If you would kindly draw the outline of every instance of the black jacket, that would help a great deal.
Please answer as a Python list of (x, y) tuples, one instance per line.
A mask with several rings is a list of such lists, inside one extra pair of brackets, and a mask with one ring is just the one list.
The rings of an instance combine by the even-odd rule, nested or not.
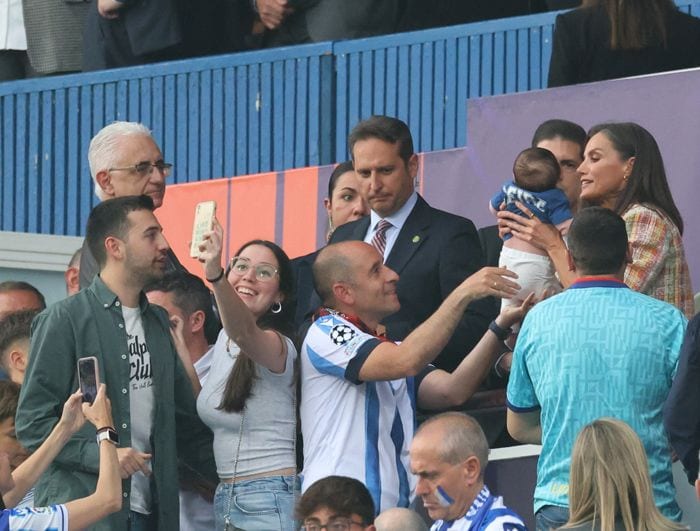
[[(409, 215), (386, 261), (386, 265), (399, 275), (397, 289), (401, 310), (382, 321), (391, 340), (402, 340), (434, 313), (449, 293), (466, 278), (483, 266), (482, 250), (477, 232), (471, 220), (430, 207), (419, 195), (417, 203)], [(452, 371), (471, 350), (484, 334), (490, 321), (494, 318), (493, 307), (486, 298), (470, 304), (451, 340), (435, 361), (437, 367)], [(363, 240), (369, 227), (370, 216), (338, 227), (331, 237), (331, 243), (350, 240)]]
[(667, 48), (660, 46), (651, 47), (640, 50), (610, 50), (610, 25), (608, 15), (603, 7), (577, 9), (557, 16), (554, 33), (552, 52), (549, 71), (548, 86), (552, 87), (647, 74), (700, 66), (700, 19), (691, 16), (678, 11), (673, 11), (668, 21)]

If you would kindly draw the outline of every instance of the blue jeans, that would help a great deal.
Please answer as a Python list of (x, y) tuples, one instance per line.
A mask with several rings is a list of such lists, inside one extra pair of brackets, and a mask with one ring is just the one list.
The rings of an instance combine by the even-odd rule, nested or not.
[(238, 529), (246, 531), (264, 530), (269, 531), (295, 531), (297, 527), (294, 518), (294, 511), (296, 494), (299, 490), (299, 483), (298, 478), (295, 485), (293, 476), (272, 476), (233, 483), (220, 483), (216, 490), (214, 500), (215, 522), (217, 531), (224, 530), (226, 526), (226, 515), (230, 517), (230, 525), (229, 530)]
[(129, 516), (129, 523), (128, 527), (129, 531), (153, 531), (157, 530), (157, 517), (155, 511), (149, 515), (142, 514), (134, 511), (130, 511)]
[(568, 508), (559, 506), (548, 505), (540, 508), (535, 515), (536, 519), (536, 531), (549, 531), (558, 529), (568, 521), (569, 516), (569, 512)]

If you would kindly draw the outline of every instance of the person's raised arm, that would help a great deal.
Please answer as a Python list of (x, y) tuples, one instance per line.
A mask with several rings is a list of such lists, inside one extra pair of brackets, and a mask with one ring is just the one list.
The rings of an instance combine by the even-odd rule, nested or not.
[[(452, 373), (441, 370), (435, 370), (429, 373), (422, 381), (418, 390), (418, 405), (423, 409), (440, 409), (461, 405), (470, 398), (476, 392), (498, 356), (503, 352), (503, 340), (498, 338), (494, 330), (488, 330), (479, 342)], [(534, 293), (528, 296), (519, 307), (509, 306), (503, 309), (495, 320), (496, 326), (505, 331), (509, 330), (514, 324), (521, 322), (525, 315), (534, 304), (535, 298)]]
[[(64, 405), (74, 390), (76, 350), (83, 347), (77, 345), (74, 332), (80, 317), (57, 305), (37, 316), (32, 325), (30, 352), (28, 364), (20, 394), (15, 421), (15, 427), (18, 441), (28, 450), (36, 451), (47, 438), (56, 425), (61, 415)], [(58, 464), (72, 470), (97, 474), (99, 462), (98, 450), (89, 436), (82, 430), (74, 435), (62, 448), (54, 460)]]
[(69, 396), (64, 405), (62, 416), (47, 438), (36, 451), (31, 454), (27, 459), (12, 472), (14, 487), (2, 495), (6, 507), (11, 508), (17, 505), (31, 488), (62, 449), (75, 432), (79, 430), (85, 422), (81, 409), (82, 394), (78, 391)]
[(216, 219), (214, 225), (214, 230), (206, 234), (203, 242), (200, 246), (199, 261), (203, 262), (205, 276), (212, 286), (223, 326), (228, 336), (252, 359), (275, 373), (283, 373), (286, 363), (286, 350), (278, 333), (271, 330), (263, 330), (258, 327), (255, 316), (241, 299), (225, 277), (221, 262), (223, 243), (223, 228)]
[(575, 273), (570, 270), (567, 257), (567, 247), (560, 232), (555, 226), (543, 222), (533, 215), (526, 205), (516, 202), (519, 209), (524, 212), (525, 216), (502, 209), (498, 214), (499, 236), (509, 233), (514, 237), (531, 244), (547, 252), (553, 263), (561, 284), (565, 288), (572, 284), (576, 277)]
[(488, 296), (510, 298), (518, 292), (520, 286), (510, 279), (518, 277), (515, 273), (504, 268), (485, 267), (466, 279), (446, 298), (436, 312), (410, 334), (399, 345), (389, 342), (384, 342), (376, 346), (369, 355), (359, 371), (359, 376), (362, 381), (391, 380), (416, 375), (437, 356), (447, 343), (455, 330), (464, 312), (471, 301)]
[[(106, 438), (99, 442), (99, 473), (95, 492), (87, 497), (69, 502), (65, 504), (68, 514), (69, 530), (83, 529), (93, 524), (112, 513), (122, 509), (122, 488), (119, 461), (118, 461), (116, 444)], [(108, 427), (114, 429), (110, 402), (106, 395), (106, 384), (101, 384), (93, 404), (82, 403), (82, 413), (95, 427), (98, 431)]]

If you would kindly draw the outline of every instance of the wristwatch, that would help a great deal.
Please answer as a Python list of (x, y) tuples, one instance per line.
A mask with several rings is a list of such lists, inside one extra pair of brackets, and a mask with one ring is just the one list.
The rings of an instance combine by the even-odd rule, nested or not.
[(110, 427), (102, 428), (97, 432), (96, 438), (98, 446), (101, 441), (106, 440), (118, 447), (119, 443), (119, 438), (118, 434), (114, 429)]
[(509, 337), (512, 332), (512, 328), (508, 328), (504, 329), (497, 324), (495, 320), (490, 323), (488, 328), (493, 332), (500, 341), (505, 341)]

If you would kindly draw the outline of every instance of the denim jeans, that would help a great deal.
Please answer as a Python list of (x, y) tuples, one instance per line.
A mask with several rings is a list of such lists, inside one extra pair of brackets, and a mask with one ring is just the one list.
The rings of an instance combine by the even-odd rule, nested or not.
[(142, 514), (134, 511), (130, 511), (129, 516), (129, 523), (128, 527), (129, 531), (157, 531), (157, 517), (155, 512), (149, 515)]
[(568, 521), (569, 515), (569, 511), (567, 507), (548, 505), (540, 508), (535, 515), (536, 519), (536, 531), (549, 531), (558, 529)]
[(217, 488), (214, 499), (215, 521), (217, 531), (225, 530), (225, 520), (227, 513), (230, 518), (230, 525), (229, 530), (238, 529), (245, 531), (265, 530), (270, 531), (295, 531), (297, 527), (294, 518), (295, 499), (299, 489), (298, 478), (295, 485), (294, 476), (272, 476), (233, 483), (220, 483)]

